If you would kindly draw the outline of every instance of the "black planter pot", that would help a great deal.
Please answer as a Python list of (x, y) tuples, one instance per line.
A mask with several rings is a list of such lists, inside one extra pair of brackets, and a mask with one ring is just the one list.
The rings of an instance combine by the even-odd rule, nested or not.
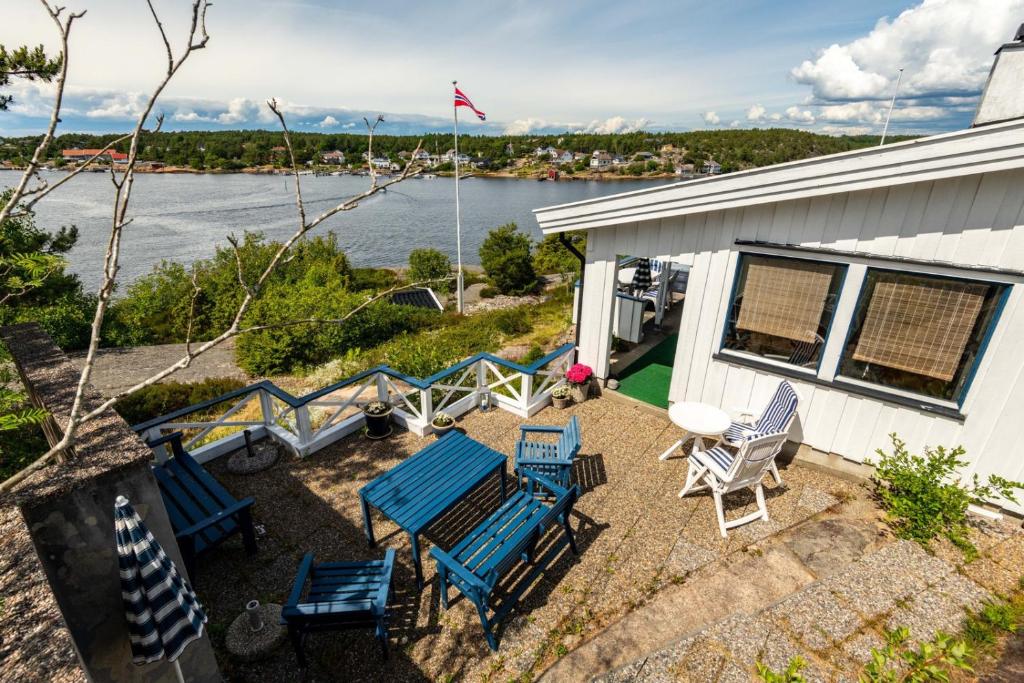
[(390, 408), (386, 413), (378, 415), (370, 415), (364, 411), (364, 415), (366, 423), (366, 436), (371, 439), (383, 439), (392, 434), (393, 430), (391, 424), (391, 415), (394, 408)]

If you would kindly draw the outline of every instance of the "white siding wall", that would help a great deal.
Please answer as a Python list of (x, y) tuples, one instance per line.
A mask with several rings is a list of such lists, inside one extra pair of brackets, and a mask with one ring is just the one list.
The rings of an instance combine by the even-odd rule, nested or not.
[[(738, 257), (735, 239), (756, 240), (968, 265), (1024, 270), (1024, 171), (1008, 171), (670, 218), (590, 230), (580, 357), (606, 375), (609, 337), (604, 317), (614, 284), (615, 253), (674, 259), (691, 266), (670, 393), (671, 401), (700, 400), (725, 407), (762, 406), (777, 384), (777, 375), (711, 359), (718, 348)], [(964, 445), (975, 471), (1024, 480), (1024, 451), (1018, 446), (1024, 434), (1024, 284), (1015, 285), (962, 408), (967, 420), (962, 422), (796, 380), (803, 397), (795, 439), (859, 462), (888, 444), (888, 432), (897, 431), (913, 450), (928, 445)]]

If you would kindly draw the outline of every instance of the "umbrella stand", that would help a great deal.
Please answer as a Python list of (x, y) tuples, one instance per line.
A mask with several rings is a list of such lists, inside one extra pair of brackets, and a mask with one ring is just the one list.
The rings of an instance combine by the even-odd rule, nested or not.
[(181, 668), (179, 661), (176, 658), (173, 663), (174, 669), (177, 677), (178, 683), (185, 683), (185, 681)]

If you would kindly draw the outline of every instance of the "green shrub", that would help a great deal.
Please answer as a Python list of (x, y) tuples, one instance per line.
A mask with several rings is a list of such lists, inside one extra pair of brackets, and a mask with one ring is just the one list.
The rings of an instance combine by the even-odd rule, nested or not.
[(877, 452), (880, 458), (872, 478), (875, 494), (887, 514), (890, 525), (900, 537), (916, 540), (924, 546), (939, 535), (947, 538), (970, 558), (977, 554), (967, 535), (967, 508), (969, 504), (983, 504), (999, 497), (1016, 503), (1014, 491), (1024, 488), (1022, 484), (992, 474), (984, 485), (976, 474), (966, 486), (961, 481), (959, 470), (968, 464), (962, 457), (966, 451), (959, 446), (949, 451), (941, 446), (933, 450), (926, 448), (923, 456), (910, 455), (905, 444), (895, 433), (890, 435), (893, 445), (893, 454), (887, 454), (879, 448)]
[(0, 326), (30, 322), (36, 322), (46, 331), (57, 345), (65, 350), (81, 350), (88, 346), (95, 309), (96, 301), (95, 297), (78, 293), (68, 293), (46, 303), (0, 307)]
[[(568, 280), (575, 280), (574, 276), (578, 276), (580, 269), (579, 259), (562, 244), (557, 234), (546, 235), (536, 246), (533, 259), (534, 267), (537, 273), (562, 275)], [(566, 237), (573, 246), (583, 254), (586, 249), (586, 234), (581, 232), (566, 233)]]
[(479, 250), (481, 263), (489, 278), (497, 289), (503, 294), (520, 295), (528, 293), (536, 289), (538, 283), (531, 254), (531, 239), (526, 235), (519, 232), (515, 223), (509, 223), (490, 231)]
[(760, 662), (756, 662), (757, 676), (765, 683), (805, 683), (806, 679), (801, 672), (807, 665), (806, 661), (800, 656), (795, 656), (790, 660), (786, 669), (781, 672), (777, 672)]
[(495, 327), (501, 332), (506, 335), (513, 336), (525, 334), (531, 331), (533, 326), (527, 311), (525, 309), (517, 307), (496, 311), (493, 320)]
[(148, 386), (118, 401), (114, 406), (116, 411), (130, 424), (138, 424), (145, 421), (216, 397), (245, 386), (245, 382), (232, 378), (209, 378), (202, 381), (190, 383), (166, 382)]
[(518, 361), (524, 365), (529, 365), (543, 357), (545, 353), (542, 347), (538, 344), (532, 344), (527, 353)]
[(490, 299), (496, 297), (500, 293), (495, 287), (489, 286), (484, 286), (480, 291), (480, 297), (483, 299)]
[[(430, 248), (413, 249), (409, 256), (409, 268), (408, 277), (410, 282), (418, 282), (436, 280), (450, 276), (453, 272), (448, 256), (436, 249)], [(429, 284), (433, 289), (440, 292), (446, 293), (450, 290), (451, 280)]]
[(399, 282), (398, 274), (393, 270), (385, 268), (352, 268), (350, 275), (351, 284), (350, 287), (353, 291), (368, 290), (379, 291), (389, 289), (396, 286)]
[(860, 679), (865, 683), (901, 683), (905, 681), (948, 681), (951, 673), (956, 670), (971, 672), (970, 661), (973, 655), (972, 649), (966, 642), (940, 632), (929, 641), (923, 642), (915, 649), (909, 645), (909, 629), (902, 627), (885, 631), (886, 645), (882, 648), (872, 648), (872, 659), (865, 667)]

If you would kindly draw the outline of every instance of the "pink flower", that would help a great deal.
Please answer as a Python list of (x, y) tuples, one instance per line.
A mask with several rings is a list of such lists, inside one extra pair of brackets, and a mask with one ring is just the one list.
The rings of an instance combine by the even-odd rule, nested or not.
[(571, 367), (566, 374), (566, 379), (573, 384), (584, 384), (589, 380), (593, 373), (592, 369), (588, 366), (578, 363)]

